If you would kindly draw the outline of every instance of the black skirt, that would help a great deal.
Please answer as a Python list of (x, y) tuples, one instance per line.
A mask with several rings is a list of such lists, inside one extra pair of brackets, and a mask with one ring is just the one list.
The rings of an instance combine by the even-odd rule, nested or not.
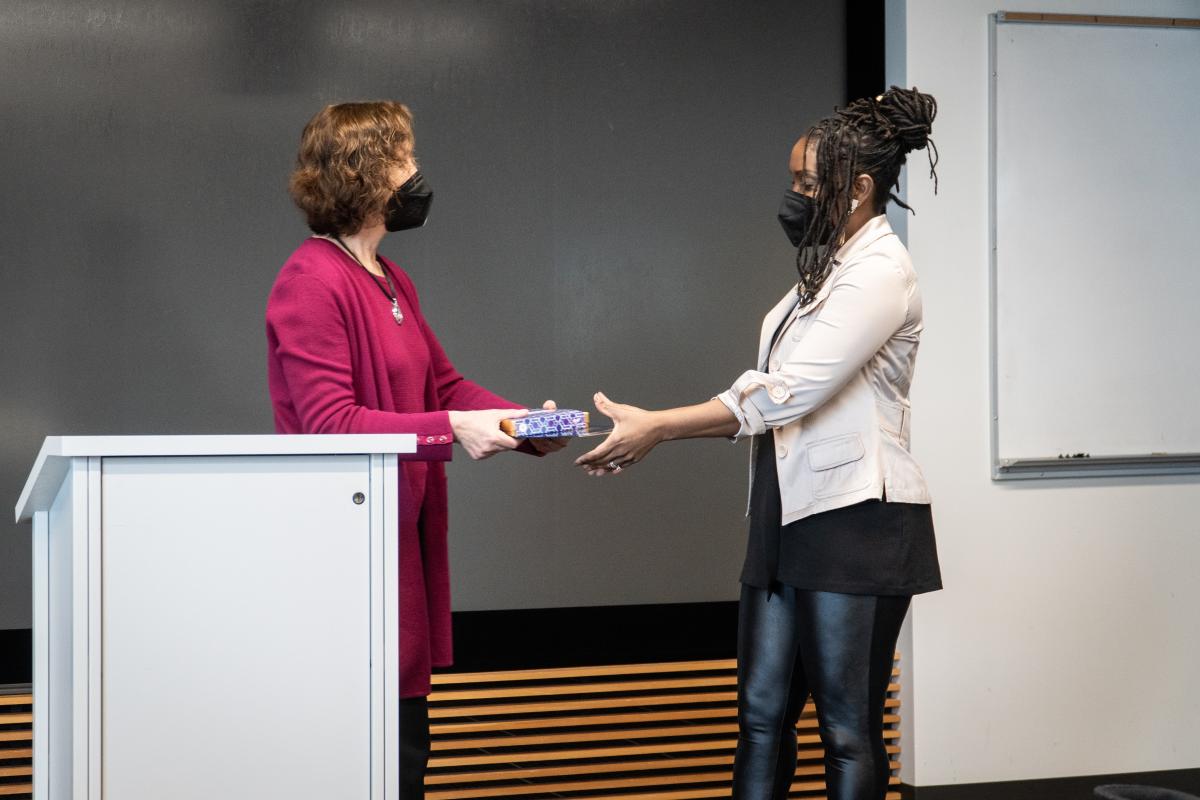
[(777, 469), (774, 454), (773, 432), (756, 437), (757, 450), (754, 481), (751, 492), (749, 540), (740, 582), (766, 590), (778, 583), (800, 589), (855, 594), (886, 595), (911, 595), (942, 589), (942, 585), (930, 505), (871, 500), (823, 512), (783, 525)]

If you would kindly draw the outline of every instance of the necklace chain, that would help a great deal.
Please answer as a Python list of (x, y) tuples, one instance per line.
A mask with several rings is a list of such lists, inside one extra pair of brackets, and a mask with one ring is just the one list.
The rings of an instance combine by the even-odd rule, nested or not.
[(389, 272), (377, 254), (376, 260), (380, 267), (387, 285), (387, 290), (379, 282), (377, 277), (338, 236), (332, 237), (345, 252), (370, 275), (372, 281), (392, 304), (392, 314), (397, 324), (403, 324), (404, 316), (398, 302), (398, 294), (392, 282)]

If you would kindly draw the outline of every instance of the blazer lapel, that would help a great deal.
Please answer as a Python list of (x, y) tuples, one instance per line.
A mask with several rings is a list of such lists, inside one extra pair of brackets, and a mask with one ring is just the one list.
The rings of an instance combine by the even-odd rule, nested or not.
[(839, 249), (835, 257), (830, 274), (811, 302), (797, 310), (797, 285), (793, 286), (769, 313), (764, 318), (760, 336), (760, 343), (758, 357), (758, 371), (765, 371), (769, 359), (773, 335), (790, 313), (795, 312), (795, 319), (800, 319), (819, 306), (831, 291), (835, 275), (850, 258), (877, 240), (893, 232), (884, 215), (880, 215), (870, 220), (849, 240)]
[(830, 273), (811, 303), (800, 309), (797, 314), (797, 318), (803, 317), (819, 305), (829, 294), (836, 274), (844, 264), (861, 251), (882, 237), (893, 233), (885, 215), (878, 215), (870, 220), (846, 242), (842, 246), (835, 255)]

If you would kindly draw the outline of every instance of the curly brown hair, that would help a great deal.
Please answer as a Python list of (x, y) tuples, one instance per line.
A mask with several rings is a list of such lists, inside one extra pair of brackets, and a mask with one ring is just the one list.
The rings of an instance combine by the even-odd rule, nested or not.
[(331, 104), (316, 114), (304, 128), (294, 170), (289, 180), (289, 194), (306, 216), (308, 226), (315, 234), (344, 235), (357, 233), (368, 218), (382, 210), (394, 189), (389, 180), (390, 169), (410, 159), (414, 144), (411, 112), (405, 105), (392, 101)]

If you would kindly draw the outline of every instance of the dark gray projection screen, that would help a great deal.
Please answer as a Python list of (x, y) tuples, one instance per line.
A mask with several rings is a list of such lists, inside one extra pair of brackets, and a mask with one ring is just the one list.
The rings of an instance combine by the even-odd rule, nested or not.
[[(0, 3), (0, 64), (3, 125), (0, 260), (3, 313), (0, 484), (10, 509), (45, 434), (255, 433), (273, 430), (265, 382), (264, 301), (277, 269), (307, 233), (284, 190), (301, 127), (323, 103), (395, 97), (415, 113), (418, 155), (437, 195), (428, 227), (386, 239), (383, 250), (411, 272), (432, 325), (461, 372), (519, 402), (590, 407), (592, 392), (651, 407), (707, 400), (752, 365), (761, 316), (794, 281), (793, 254), (775, 220), (791, 144), (808, 123), (844, 100), (844, 24), (842, 2), (687, 0), (429, 0), (425, 2), (56, 1)], [(456, 609), (482, 609), (734, 599), (744, 539), (747, 447), (705, 440), (668, 444), (616, 479), (591, 480), (569, 465), (581, 444), (546, 460), (511, 454), (474, 464), (460, 454), (450, 468), (452, 558)], [(0, 629), (29, 626), (29, 527), (0, 525)]]

